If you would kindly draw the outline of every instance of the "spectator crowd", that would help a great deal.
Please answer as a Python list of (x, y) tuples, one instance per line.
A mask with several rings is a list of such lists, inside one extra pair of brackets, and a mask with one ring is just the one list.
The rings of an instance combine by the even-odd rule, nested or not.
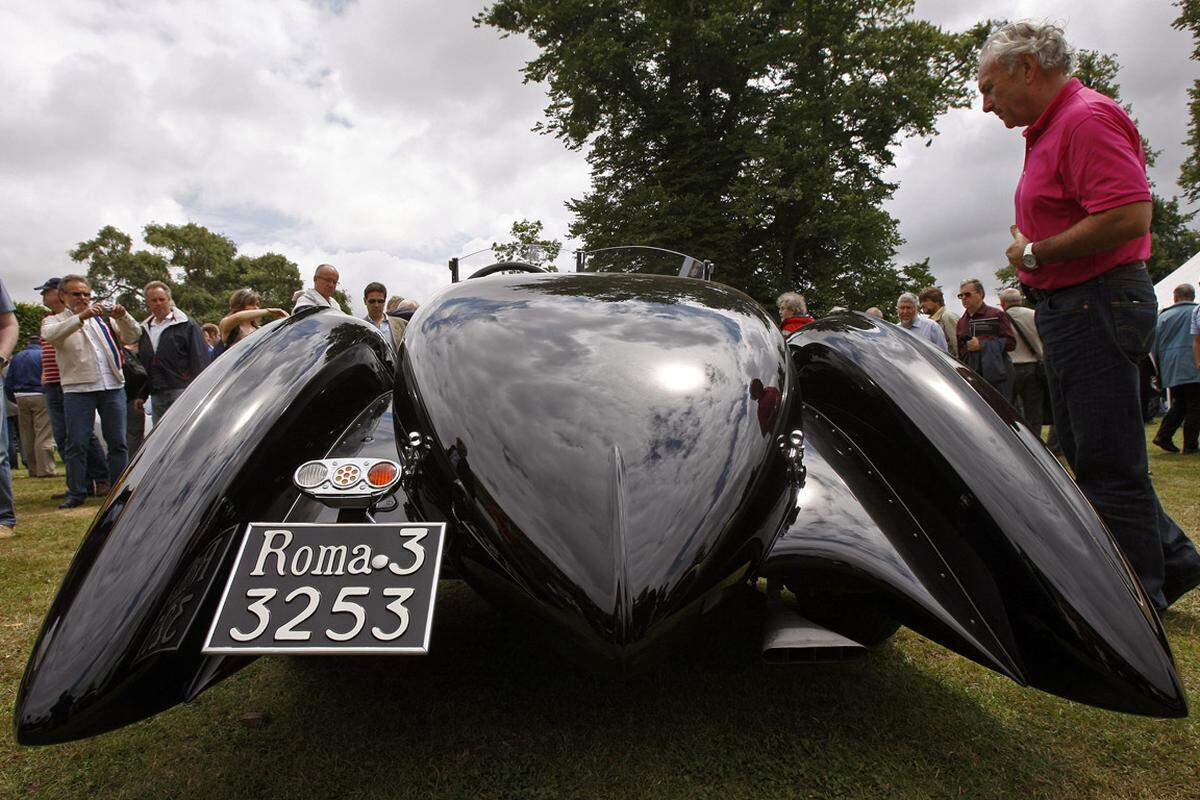
[[(213, 360), (251, 336), (264, 323), (289, 316), (282, 308), (260, 308), (261, 295), (249, 286), (234, 290), (229, 297), (229, 313), (217, 322), (200, 323), (175, 304), (169, 284), (152, 280), (141, 292), (150, 315), (138, 322), (121, 304), (110, 304), (94, 296), (90, 281), (82, 274), (50, 278), (36, 288), (47, 311), (38, 336), (30, 337), (16, 353), (18, 326), (11, 297), (0, 279), (0, 364), (4, 369), (4, 391), (0, 407), (0, 539), (14, 536), (16, 523), (10, 470), (23, 462), (31, 478), (59, 476), (53, 453), (60, 454), (66, 478), (66, 492), (56, 496), (61, 510), (82, 507), (89, 496), (106, 496), (146, 437), (147, 411), (152, 426), (158, 426), (185, 390)], [(398, 346), (417, 303), (389, 294), (383, 283), (371, 282), (364, 291), (366, 318), (392, 348)], [(346, 313), (334, 295), (339, 284), (338, 270), (324, 263), (315, 270), (312, 287), (296, 294), (293, 312), (320, 306)]]

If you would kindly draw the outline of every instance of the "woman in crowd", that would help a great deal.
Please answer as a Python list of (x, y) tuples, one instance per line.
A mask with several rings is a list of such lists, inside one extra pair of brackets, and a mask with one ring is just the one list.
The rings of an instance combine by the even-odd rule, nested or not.
[(260, 308), (261, 295), (249, 287), (236, 290), (231, 294), (229, 301), (230, 313), (219, 322), (220, 343), (214, 348), (213, 357), (230, 348), (239, 340), (252, 333), (266, 321), (272, 318), (282, 318), (288, 316), (287, 312), (279, 308)]

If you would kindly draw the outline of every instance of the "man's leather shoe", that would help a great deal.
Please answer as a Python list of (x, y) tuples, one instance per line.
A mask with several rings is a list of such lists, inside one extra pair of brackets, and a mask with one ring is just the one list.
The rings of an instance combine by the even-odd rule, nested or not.
[(93, 495), (97, 497), (105, 497), (111, 491), (111, 483), (106, 481), (100, 481), (95, 484)]
[(83, 506), (84, 504), (84, 500), (75, 498), (68, 498), (57, 507), (60, 509), (71, 509)]
[(1167, 452), (1174, 453), (1180, 453), (1179, 448), (1170, 440), (1161, 439), (1156, 437), (1151, 441), (1154, 445)]
[(1168, 605), (1172, 605), (1183, 596), (1200, 585), (1200, 568), (1181, 578), (1174, 578), (1169, 575), (1165, 578), (1162, 589)]

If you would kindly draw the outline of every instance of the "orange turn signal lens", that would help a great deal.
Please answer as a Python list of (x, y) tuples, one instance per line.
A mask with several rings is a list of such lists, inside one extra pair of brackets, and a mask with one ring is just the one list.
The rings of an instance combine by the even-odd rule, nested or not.
[(371, 466), (367, 474), (367, 479), (369, 484), (374, 487), (383, 487), (390, 484), (395, 480), (399, 473), (397, 465), (389, 461), (380, 461)]

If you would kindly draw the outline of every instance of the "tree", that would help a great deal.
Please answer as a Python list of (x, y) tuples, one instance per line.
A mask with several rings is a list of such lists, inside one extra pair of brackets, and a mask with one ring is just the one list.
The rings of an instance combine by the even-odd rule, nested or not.
[[(1187, 200), (1194, 202), (1200, 200), (1200, 80), (1195, 80), (1188, 92), (1189, 98), (1188, 108), (1189, 118), (1188, 138), (1184, 143), (1191, 149), (1181, 166), (1179, 184), (1184, 190)], [(1200, 62), (1200, 0), (1176, 0), (1175, 4), (1180, 10), (1180, 14), (1173, 24), (1176, 29), (1190, 32), (1193, 38), (1192, 60)]]
[(297, 265), (280, 254), (268, 253), (255, 257), (237, 256), (237, 246), (230, 238), (193, 223), (181, 225), (150, 223), (143, 230), (144, 241), (154, 250), (133, 251), (131, 237), (113, 226), (104, 226), (94, 239), (79, 243), (70, 253), (71, 258), (87, 265), (87, 273), (97, 296), (124, 305), (140, 320), (148, 315), (142, 296), (144, 286), (152, 280), (160, 280), (170, 285), (174, 302), (191, 316), (201, 321), (216, 321), (228, 313), (228, 297), (233, 290), (248, 286), (263, 294), (263, 305), (290, 308), (292, 294), (302, 286)]
[(1181, 211), (1179, 198), (1165, 199), (1157, 194), (1152, 194), (1154, 205), (1151, 227), (1152, 253), (1147, 265), (1151, 280), (1156, 283), (1168, 275), (1200, 251), (1200, 233), (1190, 226), (1197, 213)]
[(164, 253), (177, 278), (172, 288), (173, 298), (177, 305), (199, 319), (219, 318), (228, 312), (228, 299), (230, 292), (245, 285), (235, 265), (236, 246), (231, 239), (194, 223), (182, 225), (151, 223), (144, 228), (143, 236), (147, 244)]
[[(1154, 190), (1154, 183), (1150, 182), (1153, 207), (1151, 225), (1152, 252), (1147, 264), (1151, 280), (1156, 283), (1193, 255), (1200, 251), (1200, 233), (1190, 227), (1197, 212), (1183, 212), (1178, 198), (1165, 199)], [(1127, 113), (1133, 116), (1132, 106), (1122, 101), (1117, 80), (1120, 64), (1115, 56), (1089, 50), (1079, 50), (1074, 75), (1086, 86), (1104, 94), (1123, 106)], [(1006, 265), (995, 273), (1002, 286), (1018, 286), (1019, 282), (1015, 269)], [(1159, 154), (1143, 136), (1142, 143), (1148, 168), (1153, 165)]]
[(15, 350), (23, 349), (31, 338), (39, 337), (41, 322), (48, 312), (43, 305), (21, 302), (17, 301), (15, 305), (15, 315), (19, 325), (18, 339)]
[(587, 147), (593, 188), (567, 205), (577, 215), (569, 230), (590, 249), (627, 243), (660, 246), (715, 260), (723, 280), (766, 302), (785, 289), (798, 289), (822, 302), (871, 295), (872, 288), (896, 273), (891, 263), (900, 241), (896, 220), (881, 208), (897, 187), (881, 177), (901, 136), (933, 136), (937, 117), (948, 108), (967, 104), (978, 36), (949, 33), (911, 17), (912, 0), (809, 0), (805, 2), (753, 4), (738, 0), (681, 3), (659, 0), (497, 0), (476, 17), (476, 23), (530, 36), (541, 52), (523, 68), (526, 81), (547, 82), (550, 100), (541, 129), (574, 148)]
[(160, 255), (143, 251), (133, 252), (131, 236), (110, 225), (100, 229), (95, 238), (78, 244), (69, 254), (73, 260), (87, 265), (87, 273), (95, 298), (123, 305), (139, 319), (148, 314), (142, 298), (143, 287), (151, 281), (158, 280), (170, 283), (171, 279), (167, 261)]
[[(254, 257), (239, 255), (234, 262), (235, 270), (240, 277), (241, 285), (233, 288), (252, 287), (262, 295), (261, 305), (265, 308), (275, 307), (291, 310), (293, 293), (303, 288), (298, 266), (282, 255), (270, 252)], [(340, 290), (334, 295), (340, 295), (339, 300), (346, 300)], [(225, 292), (226, 308), (228, 297), (232, 289)]]
[(541, 238), (544, 224), (539, 220), (522, 220), (514, 221), (510, 231), (511, 241), (502, 244), (492, 243), (492, 251), (498, 261), (523, 261), (551, 271), (557, 271), (554, 261), (561, 252), (562, 243), (557, 240)]

